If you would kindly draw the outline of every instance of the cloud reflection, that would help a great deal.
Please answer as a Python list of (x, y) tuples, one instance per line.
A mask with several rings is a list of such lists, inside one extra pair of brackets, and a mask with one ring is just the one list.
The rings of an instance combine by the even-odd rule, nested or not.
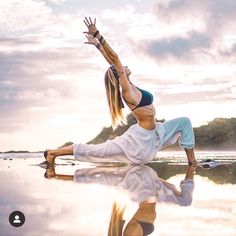
[[(235, 235), (234, 221), (236, 214), (234, 210), (235, 202), (234, 198), (236, 191), (235, 184), (223, 184), (225, 177), (232, 174), (220, 171), (221, 168), (210, 170), (201, 170), (195, 178), (194, 200), (191, 204), (191, 198), (180, 198), (178, 185), (184, 178), (185, 166), (172, 165), (168, 168), (158, 163), (158, 173), (146, 166), (106, 167), (95, 168), (81, 163), (74, 165), (57, 165), (56, 170), (57, 175), (72, 175), (75, 181), (60, 181), (53, 178), (49, 180), (43, 177), (45, 170), (31, 164), (41, 163), (41, 158), (27, 158), (23, 162), (23, 158), (15, 156), (12, 161), (0, 159), (0, 210), (0, 235), (22, 235), (26, 236), (39, 235), (70, 235), (103, 236), (107, 234), (113, 204), (116, 200), (121, 204), (126, 205), (124, 216), (126, 222), (125, 227), (134, 215), (139, 220), (142, 204), (137, 203), (147, 198), (149, 203), (156, 204), (155, 209), (157, 217), (154, 223), (155, 229), (153, 233), (176, 235), (172, 232), (173, 227), (184, 236), (189, 234), (189, 231), (205, 236), (212, 232), (217, 233), (217, 227), (221, 227), (221, 235), (226, 236)], [(8, 215), (15, 210), (21, 210), (26, 215), (26, 222), (22, 228), (14, 229), (8, 222)], [(214, 172), (223, 181), (216, 185), (207, 178), (199, 176)], [(161, 176), (173, 176), (166, 181), (159, 178), (157, 174)], [(184, 202), (192, 207), (179, 207)], [(145, 218), (150, 222), (155, 215)], [(230, 169), (234, 174), (233, 165)], [(182, 188), (182, 193), (186, 191)], [(12, 157), (10, 153), (8, 157)]]
[(49, 178), (65, 180), (73, 180), (78, 183), (95, 184), (100, 184), (118, 189), (122, 192), (128, 194), (131, 200), (138, 203), (138, 208), (131, 219), (127, 219), (128, 223), (125, 226), (123, 217), (124, 211), (130, 206), (122, 207), (115, 201), (113, 204), (108, 235), (122, 235), (126, 236), (135, 234), (136, 236), (149, 234), (154, 231), (154, 223), (156, 216), (156, 203), (160, 203), (164, 202), (169, 203), (173, 203), (182, 206), (189, 206), (192, 202), (192, 194), (194, 186), (192, 168), (188, 166), (187, 171), (188, 179), (182, 180), (180, 184), (180, 191), (173, 185), (158, 177), (156, 172), (150, 167), (142, 165), (131, 165), (123, 167), (101, 167), (82, 169), (78, 169), (73, 176), (56, 174), (54, 167), (49, 167), (46, 172), (46, 177)]

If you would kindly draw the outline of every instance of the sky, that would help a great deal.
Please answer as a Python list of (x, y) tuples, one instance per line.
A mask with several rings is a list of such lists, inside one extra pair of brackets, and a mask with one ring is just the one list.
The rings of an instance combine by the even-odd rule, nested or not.
[(35, 151), (58, 147), (68, 141), (76, 143), (89, 141), (95, 137), (103, 128), (112, 125), (106, 99), (104, 81), (104, 74), (109, 65), (94, 46), (83, 44), (86, 40), (83, 32), (87, 30), (83, 20), (85, 16), (97, 17), (97, 28), (117, 53), (123, 65), (127, 65), (132, 72), (130, 78), (134, 84), (153, 93), (155, 97), (154, 103), (157, 113), (157, 118), (167, 120), (185, 115), (190, 118), (194, 127), (198, 127), (218, 117), (228, 118), (236, 116), (236, 30), (235, 26), (236, 18), (236, 0), (230, 0), (126, 0), (114, 1), (102, 0), (96, 1), (74, 0), (0, 0), (0, 7), (0, 151), (17, 150), (26, 150)]

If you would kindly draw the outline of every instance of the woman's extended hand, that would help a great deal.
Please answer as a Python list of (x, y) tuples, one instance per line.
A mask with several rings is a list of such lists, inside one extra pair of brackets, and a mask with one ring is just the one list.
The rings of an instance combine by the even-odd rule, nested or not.
[(99, 43), (97, 39), (93, 37), (93, 35), (87, 33), (86, 35), (85, 35), (88, 41), (84, 43), (86, 44), (90, 44), (95, 45), (95, 46)]
[(85, 17), (84, 22), (88, 29), (88, 32), (83, 32), (88, 34), (91, 35), (95, 35), (93, 34), (97, 31), (96, 24), (96, 18), (94, 18), (94, 23), (91, 18), (92, 17), (86, 18), (88, 17)]

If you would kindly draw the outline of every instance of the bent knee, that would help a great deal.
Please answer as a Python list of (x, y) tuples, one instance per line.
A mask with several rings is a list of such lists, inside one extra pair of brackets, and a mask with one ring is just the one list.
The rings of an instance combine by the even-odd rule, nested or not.
[(189, 117), (181, 117), (181, 119), (182, 121), (187, 123), (191, 123), (191, 121)]
[(180, 120), (181, 118), (181, 123), (185, 124), (187, 126), (192, 126), (192, 124), (190, 118), (186, 117), (181, 117)]

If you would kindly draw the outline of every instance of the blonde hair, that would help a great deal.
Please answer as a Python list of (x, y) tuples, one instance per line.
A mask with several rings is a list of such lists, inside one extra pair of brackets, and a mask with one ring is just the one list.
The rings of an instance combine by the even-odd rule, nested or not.
[(119, 125), (123, 126), (122, 125), (126, 124), (126, 122), (125, 118), (123, 114), (122, 107), (122, 101), (120, 93), (119, 84), (119, 78), (114, 75), (113, 71), (110, 66), (110, 68), (106, 71), (105, 76), (105, 85), (107, 98), (111, 116), (112, 120), (112, 128), (114, 129)]
[(122, 236), (123, 227), (125, 222), (123, 218), (125, 207), (117, 206), (119, 205), (115, 202), (114, 201), (112, 208), (112, 212), (109, 225), (108, 234), (106, 235), (111, 236)]

